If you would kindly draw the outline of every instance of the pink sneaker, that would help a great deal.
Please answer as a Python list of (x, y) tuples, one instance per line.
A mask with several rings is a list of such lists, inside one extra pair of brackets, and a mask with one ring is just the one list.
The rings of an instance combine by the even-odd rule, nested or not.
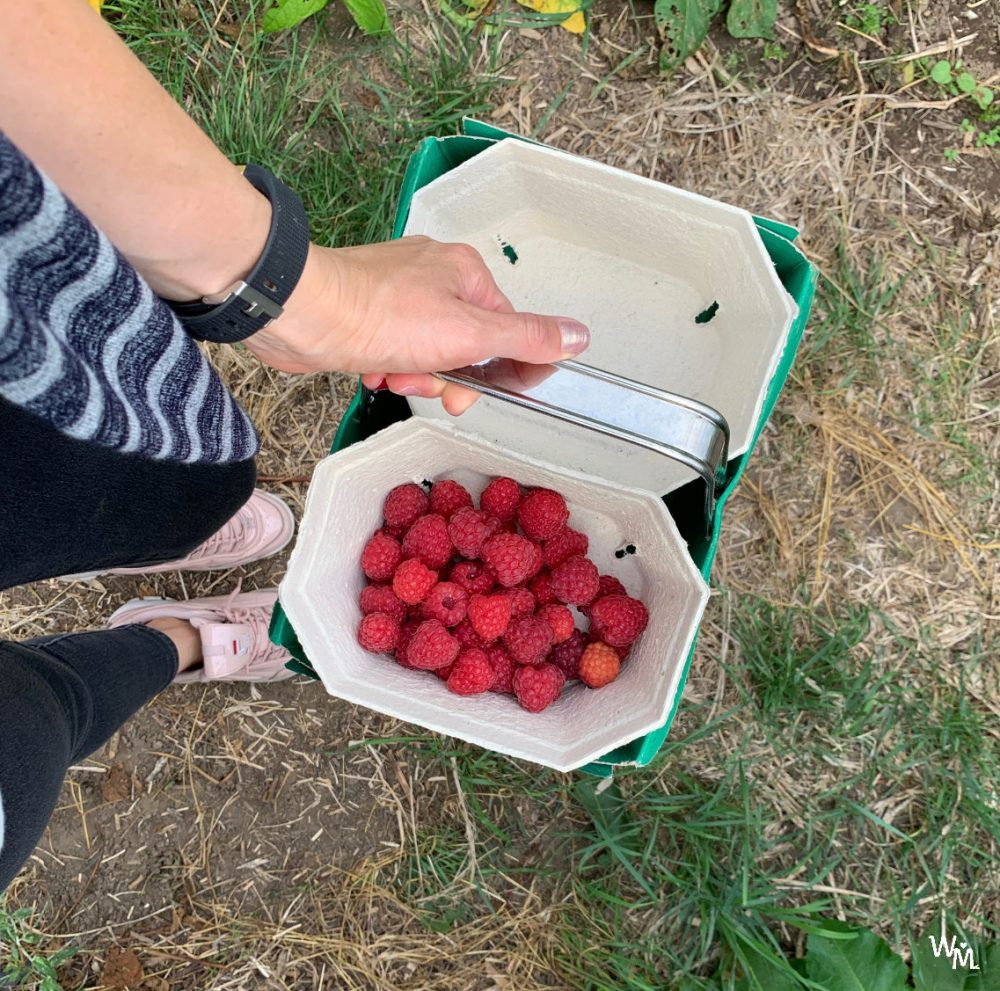
[(63, 580), (86, 580), (103, 574), (122, 575), (150, 574), (177, 570), (184, 571), (202, 571), (227, 569), (256, 561), (279, 552), (289, 541), (294, 531), (294, 516), (282, 499), (256, 488), (250, 498), (224, 526), (183, 558), (162, 564), (143, 567), (127, 567), (63, 576)]
[(154, 618), (167, 616), (188, 620), (200, 633), (205, 665), (179, 673), (174, 681), (178, 683), (193, 683), (219, 680), (264, 682), (284, 680), (294, 674), (283, 665), (292, 658), (287, 651), (269, 640), (268, 629), (271, 613), (277, 598), (277, 590), (241, 593), (238, 588), (230, 595), (180, 601), (154, 597), (134, 599), (114, 612), (107, 623), (109, 628), (145, 623)]

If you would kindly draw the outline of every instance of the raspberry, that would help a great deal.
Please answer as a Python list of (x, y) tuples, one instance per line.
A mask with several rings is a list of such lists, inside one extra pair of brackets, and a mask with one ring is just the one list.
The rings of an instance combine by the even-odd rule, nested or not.
[(564, 499), (559, 493), (546, 489), (536, 489), (528, 493), (518, 506), (517, 517), (524, 534), (532, 540), (545, 540), (554, 536), (565, 524), (570, 515)]
[(378, 531), (395, 539), (401, 541), (405, 533), (408, 528), (403, 526), (391, 526), (386, 524)]
[(439, 679), (446, 682), (448, 679), (457, 662), (453, 662), (453, 663), (444, 667), (433, 669), (431, 673)]
[(510, 622), (512, 614), (512, 602), (507, 594), (499, 593), (491, 596), (473, 595), (469, 601), (468, 610), (468, 617), (473, 630), (485, 641), (492, 641), (503, 635)]
[(552, 571), (552, 589), (557, 598), (563, 603), (577, 605), (586, 605), (594, 599), (599, 587), (598, 571), (593, 562), (580, 555), (569, 558)]
[(620, 661), (617, 653), (614, 648), (605, 643), (596, 641), (591, 643), (584, 649), (579, 666), (579, 677), (587, 685), (592, 688), (600, 688), (610, 683), (618, 676), (620, 669)]
[(478, 649), (469, 649), (459, 654), (447, 680), (447, 688), (456, 694), (465, 695), (479, 694), (492, 688), (496, 680), (496, 673), (485, 652)]
[(429, 502), (430, 512), (438, 514), (448, 520), (460, 508), (473, 505), (472, 497), (468, 491), (458, 483), (452, 480), (446, 479), (433, 484), (430, 491)]
[(391, 587), (384, 585), (368, 585), (362, 591), (360, 598), (360, 604), (361, 610), (364, 615), (375, 612), (385, 613), (396, 619), (401, 623), (407, 619), (407, 605), (396, 596)]
[(439, 620), (431, 619), (420, 623), (408, 644), (406, 655), (408, 665), (422, 669), (432, 669), (446, 666), (452, 663), (459, 653), (460, 645), (457, 639), (453, 637)]
[(579, 668), (580, 660), (587, 642), (581, 631), (575, 629), (568, 639), (561, 643), (555, 645), (549, 655), (548, 660), (559, 668), (569, 680), (579, 678)]
[(367, 577), (375, 581), (387, 581), (391, 579), (402, 557), (402, 550), (398, 541), (386, 534), (378, 532), (371, 537), (363, 550), (360, 561), (362, 569)]
[(437, 573), (429, 569), (418, 558), (411, 558), (401, 563), (397, 569), (392, 581), (392, 589), (394, 593), (400, 600), (409, 605), (413, 605), (422, 602), (437, 582)]
[(553, 645), (552, 628), (543, 620), (535, 616), (521, 616), (513, 618), (504, 635), (503, 641), (512, 658), (520, 664), (537, 664), (544, 660)]
[(510, 589), (505, 592), (512, 604), (512, 616), (532, 615), (536, 608), (536, 602), (533, 596), (529, 590), (522, 587)]
[(526, 578), (532, 578), (539, 574), (543, 569), (544, 561), (542, 548), (539, 544), (532, 542), (532, 551), (529, 560), (529, 568)]
[(465, 558), (480, 558), (483, 542), (500, 530), (500, 521), (487, 513), (468, 507), (462, 507), (455, 512), (448, 524), (448, 532), (455, 549)]
[(382, 653), (391, 651), (398, 643), (400, 632), (400, 623), (398, 619), (381, 612), (374, 612), (363, 616), (358, 629), (358, 641), (365, 650), (375, 653)]
[(566, 606), (557, 604), (544, 605), (536, 614), (549, 625), (553, 632), (553, 643), (558, 644), (563, 642), (571, 636), (575, 627), (573, 615)]
[(550, 569), (555, 567), (571, 556), (580, 555), (586, 555), (589, 547), (589, 538), (581, 532), (565, 526), (543, 543), (544, 564)]
[(418, 557), (428, 568), (441, 569), (451, 560), (453, 549), (446, 521), (442, 516), (435, 514), (428, 514), (418, 518), (403, 538), (402, 549), (404, 556), (408, 558)]
[(458, 640), (463, 649), (475, 647), (480, 648), (484, 647), (485, 643), (472, 626), (467, 618), (451, 630), (452, 635)]
[(421, 608), (423, 616), (428, 619), (438, 619), (447, 627), (452, 627), (461, 622), (465, 617), (469, 601), (468, 593), (454, 582), (439, 582), (430, 592), (424, 600)]
[(538, 551), (533, 543), (520, 535), (509, 533), (500, 533), (486, 540), (482, 548), (482, 559), (494, 570), (498, 582), (505, 587), (511, 587), (519, 584), (528, 578), (532, 573)]
[(426, 493), (422, 487), (415, 483), (407, 483), (396, 487), (390, 491), (385, 500), (383, 510), (383, 514), (386, 525), (393, 528), (408, 528), (422, 515), (428, 512), (429, 499)]
[(610, 595), (626, 595), (627, 591), (622, 583), (616, 577), (609, 575), (600, 575), (598, 592), (591, 605), (579, 607), (581, 613), (589, 618), (592, 605), (601, 598)]
[(514, 519), (521, 497), (520, 487), (516, 481), (508, 477), (499, 477), (490, 482), (480, 495), (480, 508), (498, 519), (503, 523), (507, 523)]
[(558, 601), (552, 589), (551, 574), (544, 570), (531, 580), (528, 586), (538, 605), (542, 606), (557, 602)]
[(485, 594), (493, 589), (495, 585), (495, 575), (489, 567), (478, 561), (463, 561), (455, 564), (450, 571), (449, 580), (458, 584), (471, 594)]
[(627, 647), (642, 633), (648, 622), (648, 611), (642, 602), (626, 595), (608, 595), (596, 601), (591, 608), (591, 633), (613, 647)]
[(504, 648), (497, 643), (486, 647), (486, 654), (495, 672), (495, 682), (490, 690), (496, 693), (514, 695), (513, 676), (518, 667)]
[(513, 677), (513, 687), (518, 701), (523, 708), (532, 713), (540, 712), (558, 698), (565, 683), (565, 677), (558, 667), (551, 664), (543, 664), (537, 667), (526, 666), (518, 668)]
[(401, 627), (398, 642), (394, 652), (397, 662), (402, 666), (413, 669), (413, 666), (409, 663), (407, 655), (408, 646), (419, 625), (419, 621), (411, 620), (406, 623)]

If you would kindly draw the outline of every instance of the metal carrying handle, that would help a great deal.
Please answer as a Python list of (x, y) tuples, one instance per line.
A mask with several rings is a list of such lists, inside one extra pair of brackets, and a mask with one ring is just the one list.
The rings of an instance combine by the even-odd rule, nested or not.
[[(704, 403), (572, 360), (541, 366), (514, 362), (508, 359), (492, 359), (484, 363), (437, 374), (443, 380), (516, 405), (651, 450), (694, 469), (705, 482), (705, 533), (710, 539), (718, 495), (725, 485), (729, 437), (728, 423), (718, 411)], [(592, 415), (595, 408), (601, 411), (604, 418)]]

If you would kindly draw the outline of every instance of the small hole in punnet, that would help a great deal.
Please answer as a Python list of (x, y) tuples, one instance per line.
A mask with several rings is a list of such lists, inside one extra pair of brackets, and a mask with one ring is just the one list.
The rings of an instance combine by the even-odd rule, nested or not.
[(636, 553), (636, 546), (630, 543), (619, 549), (614, 552), (617, 559), (622, 559), (628, 555), (632, 555)]
[(695, 323), (700, 325), (710, 322), (715, 316), (719, 308), (719, 301), (713, 301), (710, 305), (697, 314), (694, 319)]
[(496, 240), (501, 249), (503, 255), (512, 266), (516, 264), (519, 256), (514, 248), (510, 243), (498, 236)]
[(433, 486), (433, 482), (424, 478), (420, 484), (425, 488), (429, 490)]

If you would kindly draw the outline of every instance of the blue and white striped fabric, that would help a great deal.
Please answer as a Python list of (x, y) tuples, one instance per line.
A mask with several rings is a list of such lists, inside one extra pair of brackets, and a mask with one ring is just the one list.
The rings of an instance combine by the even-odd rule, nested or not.
[(0, 131), (0, 395), (72, 437), (126, 453), (185, 463), (225, 463), (244, 460), (256, 454), (258, 443), (254, 428), (170, 309), (107, 240)]

